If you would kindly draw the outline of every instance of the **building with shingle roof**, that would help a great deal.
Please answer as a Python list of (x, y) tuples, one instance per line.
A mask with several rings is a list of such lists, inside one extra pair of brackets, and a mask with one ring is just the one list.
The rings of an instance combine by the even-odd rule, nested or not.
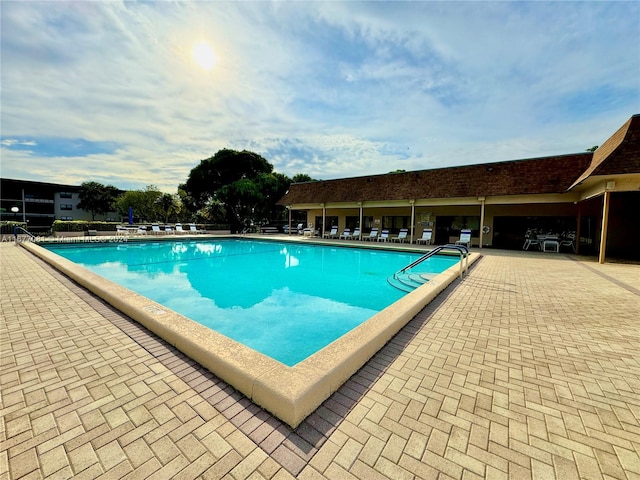
[(640, 115), (634, 115), (594, 152), (590, 152), (453, 167), (292, 184), (288, 192), (279, 202), (291, 211), (304, 211), (308, 224), (323, 234), (336, 225), (340, 231), (360, 227), (363, 236), (373, 228), (387, 229), (393, 234), (404, 228), (410, 231), (410, 243), (421, 237), (423, 229), (432, 229), (436, 244), (456, 242), (462, 229), (472, 229), (472, 244), (479, 247), (522, 248), (528, 231), (576, 237), (571, 249), (587, 254), (598, 254), (603, 262), (605, 254), (634, 258), (639, 255), (640, 217), (637, 213), (640, 208)]

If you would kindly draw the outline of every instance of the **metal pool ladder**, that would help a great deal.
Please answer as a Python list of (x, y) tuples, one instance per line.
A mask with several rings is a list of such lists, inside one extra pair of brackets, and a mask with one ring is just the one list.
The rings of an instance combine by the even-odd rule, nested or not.
[(450, 250), (457, 251), (460, 257), (460, 277), (462, 280), (463, 273), (468, 271), (468, 266), (469, 248), (463, 245), (448, 244), (438, 246), (433, 249), (411, 263), (396, 272), (391, 276), (387, 278), (388, 283), (394, 287), (404, 291), (409, 292), (432, 279), (436, 275), (432, 274), (411, 274), (410, 270), (427, 259), (445, 250)]

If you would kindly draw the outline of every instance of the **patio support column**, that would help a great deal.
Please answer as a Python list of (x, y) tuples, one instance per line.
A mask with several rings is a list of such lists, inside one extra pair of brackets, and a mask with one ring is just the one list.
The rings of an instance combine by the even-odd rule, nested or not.
[(320, 233), (320, 238), (324, 238), (324, 234), (326, 223), (326, 208), (325, 203), (322, 203), (322, 225)]
[(290, 237), (291, 233), (291, 229), (292, 213), (292, 207), (291, 205), (287, 205), (288, 213), (288, 234)]
[(575, 242), (575, 254), (579, 254), (580, 239), (581, 231), (581, 203), (577, 203), (577, 210), (578, 208), (577, 217), (576, 233)]
[(602, 217), (601, 236), (600, 240), (599, 263), (601, 264), (605, 263), (606, 245), (608, 226), (608, 222), (610, 202), (610, 191), (605, 191), (603, 199), (603, 210)]
[(362, 237), (362, 231), (363, 225), (362, 227), (363, 217), (363, 202), (358, 202), (359, 208), (359, 233), (360, 231), (358, 239), (359, 241)]
[(410, 226), (411, 230), (410, 237), (410, 244), (413, 244), (414, 239), (415, 225), (415, 199), (412, 199), (408, 201), (411, 205), (411, 222)]
[(479, 248), (482, 249), (483, 243), (483, 231), (484, 227), (485, 209), (485, 197), (478, 197), (478, 200), (480, 200), (481, 204), (480, 227), (479, 232)]

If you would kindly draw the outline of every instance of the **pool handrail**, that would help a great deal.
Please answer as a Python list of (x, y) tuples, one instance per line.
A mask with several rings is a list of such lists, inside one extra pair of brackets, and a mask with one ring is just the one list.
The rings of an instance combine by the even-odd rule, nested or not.
[[(460, 258), (460, 277), (462, 280), (463, 272), (468, 272), (468, 263), (469, 249), (464, 245), (447, 244), (445, 245), (441, 245), (436, 247), (406, 266), (402, 268), (393, 274), (393, 278), (397, 280), (397, 276), (414, 267), (430, 257), (435, 255), (444, 250), (453, 250), (458, 251)], [(466, 259), (466, 263), (462, 261)]]
[(21, 231), (25, 234), (29, 236), (29, 238), (33, 241), (36, 237), (31, 233), (24, 228), (20, 226), (14, 226), (14, 234), (16, 244), (18, 241), (18, 232)]

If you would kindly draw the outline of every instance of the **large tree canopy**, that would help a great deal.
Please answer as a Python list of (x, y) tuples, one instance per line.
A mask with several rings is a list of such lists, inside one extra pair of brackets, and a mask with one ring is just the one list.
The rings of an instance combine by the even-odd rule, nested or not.
[(200, 162), (200, 164), (192, 169), (185, 184), (180, 186), (191, 198), (193, 205), (196, 209), (202, 208), (211, 200), (215, 198), (220, 188), (244, 178), (253, 179), (262, 173), (269, 173), (273, 172), (273, 166), (268, 161), (258, 154), (244, 150), (240, 152), (229, 149), (222, 149), (213, 156)]
[(79, 192), (79, 197), (80, 201), (77, 208), (90, 212), (94, 221), (97, 214), (103, 214), (114, 210), (114, 203), (119, 193), (118, 189), (111, 185), (104, 185), (97, 182), (89, 181), (81, 184)]
[(216, 213), (224, 215), (224, 220), (231, 225), (232, 229), (255, 222), (263, 222), (283, 218), (282, 208), (274, 205), (284, 195), (292, 181), (285, 175), (273, 172), (273, 165), (258, 154), (245, 150), (240, 152), (228, 149), (219, 150), (213, 157), (201, 161), (199, 165), (192, 169), (186, 182), (179, 187), (186, 193), (186, 203), (192, 211), (204, 211), (211, 215)]

